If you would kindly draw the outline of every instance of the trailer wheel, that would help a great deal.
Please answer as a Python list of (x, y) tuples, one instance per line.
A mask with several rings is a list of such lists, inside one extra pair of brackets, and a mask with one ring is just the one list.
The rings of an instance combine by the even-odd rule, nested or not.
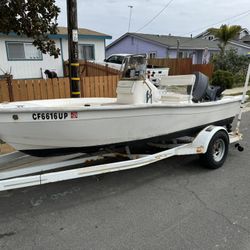
[(219, 131), (215, 133), (211, 140), (210, 140), (208, 148), (206, 153), (200, 156), (202, 163), (206, 167), (210, 169), (216, 169), (221, 167), (224, 163), (227, 157), (229, 145), (229, 140), (228, 136), (226, 132), (222, 130), (219, 130)]

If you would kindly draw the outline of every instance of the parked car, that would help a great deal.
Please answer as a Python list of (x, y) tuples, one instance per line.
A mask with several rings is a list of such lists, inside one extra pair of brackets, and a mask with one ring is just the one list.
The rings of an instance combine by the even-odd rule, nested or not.
[(112, 68), (120, 70), (124, 59), (125, 57), (130, 55), (132, 54), (114, 54), (108, 57), (108, 58), (104, 60), (105, 64)]

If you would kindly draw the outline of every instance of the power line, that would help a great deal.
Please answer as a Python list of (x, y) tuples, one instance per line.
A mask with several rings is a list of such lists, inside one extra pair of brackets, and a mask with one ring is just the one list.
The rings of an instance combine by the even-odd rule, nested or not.
[[(245, 16), (249, 14), (250, 14), (250, 9), (246, 11), (241, 13), (228, 18), (222, 20), (218, 22), (204, 27), (199, 29), (197, 29), (188, 33), (186, 33), (180, 36), (184, 36), (191, 33), (192, 35), (192, 33), (200, 30), (204, 30), (211, 27), (221, 23), (225, 21), (232, 20), (236, 18), (237, 18), (236, 20), (240, 19), (236, 17), (240, 17)], [(182, 46), (189, 43), (191, 41), (185, 41), (187, 42), (182, 42), (180, 45)]]
[[(236, 18), (236, 20), (237, 20), (248, 15), (249, 13), (250, 15), (250, 10), (248, 10), (244, 12), (239, 14), (223, 20), (214, 24), (202, 28), (203, 30), (207, 28), (211, 28), (210, 27), (221, 23), (228, 20), (232, 20)], [(190, 41), (183, 42), (180, 44), (179, 43), (179, 47), (181, 45), (182, 46), (187, 44), (191, 41), (189, 40)], [(192, 33), (191, 31), (190, 33), (186, 33), (185, 35)], [(201, 30), (200, 28), (199, 30)], [(193, 32), (195, 32), (194, 30)]]
[(170, 0), (156, 15), (144, 25), (135, 32), (137, 32), (142, 30), (143, 29), (156, 19), (164, 10), (168, 8), (168, 6), (175, 0)]
[(224, 22), (238, 17), (249, 14), (250, 13), (250, 9), (241, 13), (230, 17), (217, 22), (213, 24), (209, 25), (203, 27), (192, 31), (181, 35), (182, 36), (189, 35), (187, 34), (192, 34), (194, 32), (201, 31), (199, 30), (204, 30), (211, 27)]
[[(245, 15), (240, 16), (237, 18), (235, 18), (231, 20), (232, 22), (231, 23), (237, 21), (246, 17), (250, 14), (250, 13), (246, 13)], [(228, 23), (230, 24), (230, 22)]]

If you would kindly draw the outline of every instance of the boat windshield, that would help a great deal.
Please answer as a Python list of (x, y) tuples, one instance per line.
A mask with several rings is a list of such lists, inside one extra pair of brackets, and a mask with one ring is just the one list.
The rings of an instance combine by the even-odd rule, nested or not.
[(194, 74), (189, 74), (191, 75), (175, 75), (169, 76), (162, 78), (160, 82), (159, 89), (160, 92), (162, 97), (165, 97), (165, 99), (174, 99), (171, 97), (178, 97), (178, 99), (186, 100), (191, 101), (193, 97), (193, 89), (196, 78)]
[(137, 55), (130, 55), (125, 57), (123, 62), (122, 73), (122, 78), (136, 80), (145, 79), (146, 74), (147, 56), (146, 54), (139, 54)]

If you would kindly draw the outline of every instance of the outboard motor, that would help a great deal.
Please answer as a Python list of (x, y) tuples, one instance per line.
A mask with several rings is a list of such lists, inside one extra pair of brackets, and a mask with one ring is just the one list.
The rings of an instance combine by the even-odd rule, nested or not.
[[(207, 76), (200, 72), (195, 72), (193, 73), (196, 77), (195, 82), (193, 88), (193, 99), (192, 99), (194, 102), (198, 102), (203, 100), (204, 99), (206, 95), (206, 91), (208, 87), (208, 83), (209, 79)], [(189, 86), (187, 90), (188, 94), (190, 94), (191, 88), (191, 86)]]
[(208, 86), (207, 91), (206, 89), (206, 93), (205, 100), (208, 101), (215, 101), (221, 98), (221, 95), (222, 93), (225, 89), (225, 87), (217, 86)]
[[(209, 83), (209, 79), (207, 76), (200, 72), (195, 72), (192, 74), (195, 74), (196, 78), (193, 88), (193, 99), (191, 99), (195, 102), (208, 101), (215, 101), (221, 98), (221, 95), (222, 93), (225, 89), (225, 87), (217, 86), (209, 86), (208, 81)], [(191, 88), (191, 86), (189, 86), (187, 90), (188, 94), (190, 94)]]

